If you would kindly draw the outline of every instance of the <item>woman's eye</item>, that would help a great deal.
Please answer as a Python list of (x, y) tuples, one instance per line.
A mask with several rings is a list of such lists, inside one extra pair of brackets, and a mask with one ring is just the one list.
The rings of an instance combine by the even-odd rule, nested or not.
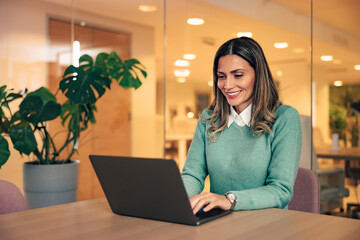
[(236, 74), (235, 77), (238, 78), (242, 77), (244, 75)]
[(218, 79), (225, 79), (225, 76), (221, 75), (222, 76), (218, 76)]

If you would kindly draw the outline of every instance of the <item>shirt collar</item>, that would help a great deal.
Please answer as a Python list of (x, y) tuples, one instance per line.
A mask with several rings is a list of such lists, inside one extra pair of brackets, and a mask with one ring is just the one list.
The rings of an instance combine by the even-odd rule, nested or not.
[(246, 108), (245, 108), (239, 115), (231, 105), (230, 108), (230, 113), (228, 123), (228, 127), (230, 127), (233, 122), (242, 127), (242, 126), (247, 125), (249, 128), (250, 126), (251, 112), (251, 108), (252, 104), (251, 104)]

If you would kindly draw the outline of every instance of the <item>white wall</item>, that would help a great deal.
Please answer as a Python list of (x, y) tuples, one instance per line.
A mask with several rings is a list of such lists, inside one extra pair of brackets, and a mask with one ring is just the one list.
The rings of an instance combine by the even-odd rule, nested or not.
[[(283, 104), (289, 105), (296, 108), (299, 112), (301, 114), (309, 116), (311, 115), (311, 90), (310, 71), (310, 67), (306, 60), (300, 60), (302, 61), (290, 62), (285, 62), (274, 64), (270, 63), (270, 67), (273, 75), (275, 79), (279, 81), (279, 89), (280, 98)], [(282, 74), (281, 76), (276, 76), (276, 71), (281, 70)]]

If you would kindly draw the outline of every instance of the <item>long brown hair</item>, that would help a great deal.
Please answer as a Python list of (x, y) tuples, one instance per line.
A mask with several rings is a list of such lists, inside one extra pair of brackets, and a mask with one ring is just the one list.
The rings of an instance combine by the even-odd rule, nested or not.
[(252, 104), (250, 126), (252, 129), (253, 134), (259, 136), (266, 133), (271, 133), (272, 126), (276, 119), (275, 111), (281, 103), (273, 78), (262, 49), (256, 41), (247, 37), (238, 38), (232, 39), (224, 43), (218, 50), (215, 56), (213, 68), (213, 81), (214, 99), (210, 107), (210, 117), (201, 117), (201, 119), (210, 125), (209, 129), (210, 135), (209, 137), (211, 142), (215, 141), (218, 133), (221, 133), (227, 125), (230, 111), (230, 107), (225, 96), (217, 86), (218, 82), (217, 72), (219, 59), (224, 56), (229, 55), (236, 55), (246, 60), (255, 71), (255, 79)]

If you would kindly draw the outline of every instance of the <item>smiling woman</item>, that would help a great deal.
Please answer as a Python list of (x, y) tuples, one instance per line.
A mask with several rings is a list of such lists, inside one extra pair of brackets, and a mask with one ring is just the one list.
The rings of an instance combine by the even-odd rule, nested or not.
[[(299, 163), (301, 147), (301, 129), (298, 111), (289, 106), (281, 105), (276, 87), (261, 47), (255, 40), (245, 37), (229, 40), (220, 47), (215, 56), (213, 71), (214, 77), (214, 100), (210, 107), (203, 112), (198, 123), (183, 171), (182, 176), (194, 213), (198, 212), (203, 207), (205, 212), (217, 207), (225, 210), (245, 210), (275, 207), (280, 208), (286, 208), (292, 197), (294, 183)], [(206, 175), (210, 176), (210, 192), (201, 193)]]

